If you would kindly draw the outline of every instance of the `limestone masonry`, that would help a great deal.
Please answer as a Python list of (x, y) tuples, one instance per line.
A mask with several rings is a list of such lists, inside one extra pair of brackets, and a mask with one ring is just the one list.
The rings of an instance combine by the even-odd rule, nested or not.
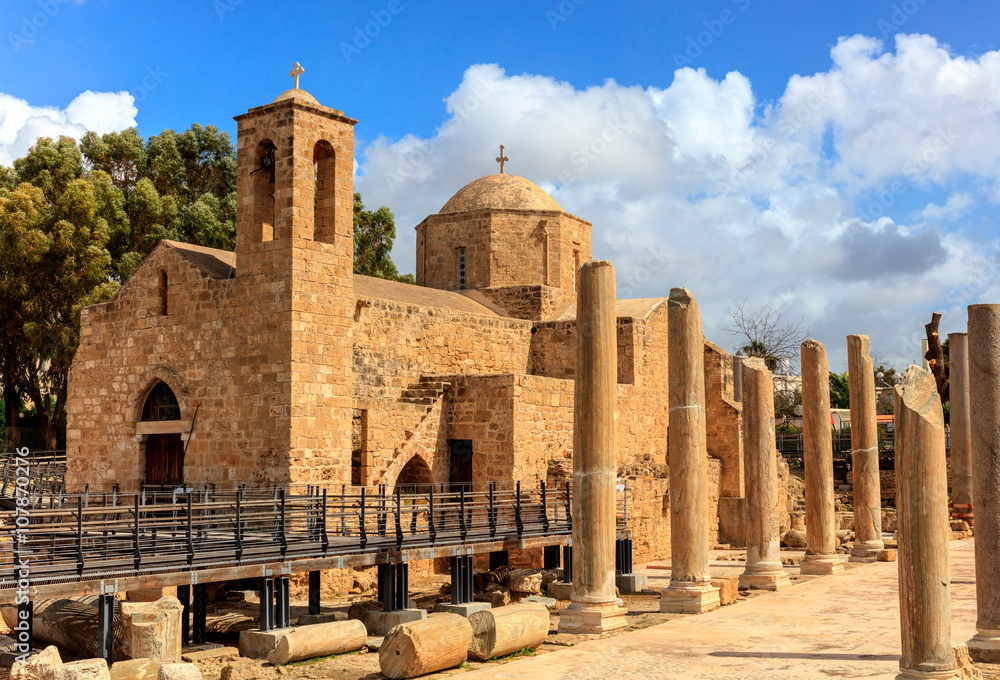
[[(81, 342), (70, 373), (67, 446), (69, 486), (136, 488), (140, 484), (263, 484), (386, 485), (544, 479), (572, 454), (576, 332), (576, 291), (580, 266), (591, 259), (591, 223), (566, 213), (548, 194), (526, 179), (503, 173), (476, 179), (417, 226), (416, 286), (353, 274), (353, 119), (320, 104), (304, 90), (294, 89), (238, 117), (238, 242), (234, 253), (163, 240), (110, 302), (83, 309)], [(617, 300), (617, 455), (621, 475), (635, 474), (630, 515), (637, 561), (669, 555), (669, 493), (664, 471), (667, 460), (667, 299)], [(744, 483), (740, 403), (733, 398), (733, 357), (705, 341), (705, 381), (711, 541), (742, 543)]]

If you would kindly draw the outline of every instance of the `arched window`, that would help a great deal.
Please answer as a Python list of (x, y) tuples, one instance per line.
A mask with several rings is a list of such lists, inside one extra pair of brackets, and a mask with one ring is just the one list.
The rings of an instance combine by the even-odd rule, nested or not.
[(274, 236), (275, 208), (275, 163), (276, 151), (275, 146), (271, 140), (265, 139), (258, 144), (255, 151), (256, 166), (252, 173), (253, 183), (253, 233), (262, 241), (272, 241)]
[(321, 140), (314, 146), (315, 189), (314, 240), (330, 244), (335, 244), (335, 208), (336, 204), (335, 189), (336, 180), (335, 161), (335, 152), (332, 145), (327, 140)]
[(159, 273), (159, 284), (158, 288), (159, 300), (159, 313), (163, 316), (168, 315), (168, 276), (165, 270), (161, 270)]
[(171, 388), (165, 382), (160, 381), (150, 391), (144, 403), (141, 420), (145, 422), (180, 420), (180, 410), (178, 402)]

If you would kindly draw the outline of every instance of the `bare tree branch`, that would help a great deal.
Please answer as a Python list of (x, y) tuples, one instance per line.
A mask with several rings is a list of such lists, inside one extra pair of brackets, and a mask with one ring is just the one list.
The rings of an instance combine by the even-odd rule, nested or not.
[(733, 298), (727, 312), (732, 323), (721, 327), (722, 330), (738, 338), (734, 348), (738, 354), (759, 357), (765, 360), (771, 370), (776, 370), (779, 364), (786, 362), (790, 366), (797, 366), (801, 343), (808, 335), (808, 328), (803, 327), (801, 318), (797, 323), (783, 322), (781, 314), (777, 307), (765, 304), (755, 308), (748, 306), (748, 300), (738, 301)]

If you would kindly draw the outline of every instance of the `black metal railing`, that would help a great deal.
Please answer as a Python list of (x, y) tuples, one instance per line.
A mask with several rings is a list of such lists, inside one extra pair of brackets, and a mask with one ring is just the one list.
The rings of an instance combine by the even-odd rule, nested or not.
[[(519, 482), (492, 482), (450, 492), (444, 485), (408, 486), (405, 494), (401, 488), (340, 486), (200, 488), (163, 489), (147, 487), (138, 492), (120, 493), (117, 488), (99, 493), (89, 490), (32, 496), (27, 518), (19, 528), (13, 520), (0, 529), (11, 535), (13, 550), (0, 555), (0, 590), (17, 587), (19, 559), (29, 558), (31, 587), (127, 576), (141, 576), (389, 551), (491, 542), (501, 539), (570, 535), (572, 528), (570, 483), (526, 485)], [(627, 488), (619, 486), (616, 516), (619, 530), (627, 530)]]

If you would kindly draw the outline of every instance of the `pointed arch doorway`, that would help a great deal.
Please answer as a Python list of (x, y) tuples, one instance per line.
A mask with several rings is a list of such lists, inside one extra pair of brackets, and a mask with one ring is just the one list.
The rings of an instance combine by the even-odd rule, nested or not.
[(180, 418), (180, 409), (175, 394), (165, 382), (159, 381), (150, 391), (143, 405), (141, 423), (150, 431), (146, 438), (145, 472), (144, 481), (146, 485), (179, 485), (183, 483), (184, 456), (184, 443), (182, 439), (182, 430), (183, 424)]

